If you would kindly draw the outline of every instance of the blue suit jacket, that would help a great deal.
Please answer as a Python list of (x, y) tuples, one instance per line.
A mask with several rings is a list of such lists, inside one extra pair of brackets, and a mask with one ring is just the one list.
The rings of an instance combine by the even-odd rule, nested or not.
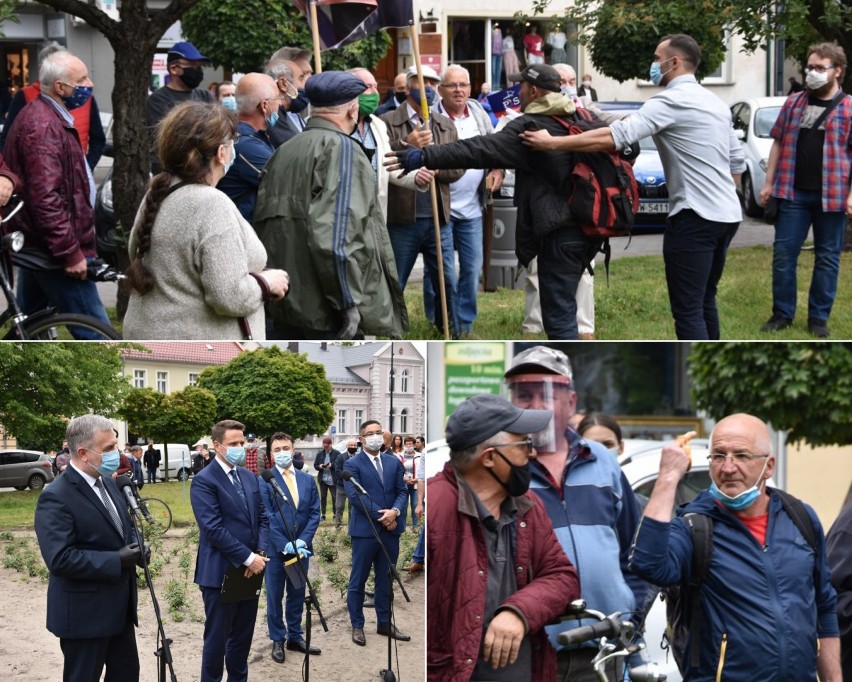
[(100, 498), (82, 476), (70, 464), (61, 476), (43, 490), (39, 497), (35, 514), (35, 528), (41, 552), (50, 574), (47, 598), (47, 629), (58, 637), (72, 639), (104, 638), (118, 634), (125, 628), (129, 615), (137, 625), (136, 611), (137, 601), (136, 574), (133, 568), (122, 569), (118, 549), (137, 541), (126, 511), (127, 505), (111, 478), (103, 478), (105, 487), (123, 523), (123, 535), (118, 532)]
[[(401, 512), (395, 529), (390, 535), (400, 535), (405, 529), (406, 504), (408, 498), (407, 487), (403, 481), (404, 467), (394, 455), (382, 454), (381, 458), (384, 480), (380, 480), (378, 473), (369, 456), (362, 450), (343, 464), (343, 470), (352, 472), (353, 476), (369, 494), (369, 497), (364, 496), (363, 501), (368, 513), (375, 522), (382, 516), (377, 510), (396, 508)], [(353, 537), (373, 537), (370, 522), (365, 516), (356, 491), (351, 482), (346, 482), (344, 487), (350, 502), (349, 535)], [(380, 524), (376, 523), (381, 535), (388, 532)]]
[[(312, 552), (312, 541), (320, 523), (320, 502), (317, 487), (312, 475), (295, 469), (296, 483), (299, 500), (295, 510), (286, 482), (276, 466), (271, 469), (277, 483), (289, 500), (289, 504), (279, 499), (280, 504), (290, 530), (296, 538), (304, 541)], [(270, 537), (270, 546), (274, 552), (281, 553), (289, 540), (289, 536), (279, 513), (275, 499), (276, 493), (271, 485), (259, 478), (262, 499), (269, 519)]]
[(239, 497), (233, 484), (218, 462), (212, 462), (193, 478), (190, 493), (192, 508), (199, 527), (199, 543), (194, 581), (201, 586), (220, 588), (227, 568), (241, 566), (253, 551), (267, 551), (269, 531), (268, 520), (259, 489), (257, 476), (241, 467), (234, 467), (245, 490), (248, 512)]

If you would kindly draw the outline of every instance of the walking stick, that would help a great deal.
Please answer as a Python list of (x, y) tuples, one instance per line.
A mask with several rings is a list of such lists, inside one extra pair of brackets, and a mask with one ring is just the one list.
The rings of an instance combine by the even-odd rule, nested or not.
[[(445, 341), (450, 339), (449, 323), (447, 305), (447, 298), (444, 275), (441, 236), (441, 230), (438, 212), (437, 189), (434, 177), (430, 184), (431, 198), (434, 226), (440, 300), (443, 317), (443, 328)], [(417, 74), (418, 85), (421, 96), (421, 117), (424, 125), (429, 125), (430, 109), (427, 101), (420, 57), (419, 40), (413, 20), (408, 23), (411, 31), (411, 37)]]
[(319, 32), (317, 17), (316, 0), (309, 0), (310, 16), (315, 68), (315, 73), (322, 73), (321, 54)]

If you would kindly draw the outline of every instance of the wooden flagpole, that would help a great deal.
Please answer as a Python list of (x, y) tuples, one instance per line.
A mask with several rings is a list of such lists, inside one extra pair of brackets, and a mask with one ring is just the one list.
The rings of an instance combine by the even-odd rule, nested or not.
[[(450, 339), (450, 331), (447, 304), (447, 294), (445, 285), (441, 238), (441, 231), (438, 208), (436, 180), (433, 178), (430, 184), (431, 200), (434, 223), (435, 241), (437, 258), (438, 278), (445, 341)], [(426, 95), (419, 46), (419, 39), (414, 21), (410, 20), (409, 24), (419, 87), (421, 96), (421, 117), (423, 124), (428, 127), (430, 116), (430, 110)]]
[(309, 0), (310, 15), (311, 21), (311, 28), (313, 44), (314, 60), (314, 72), (318, 74), (322, 72), (320, 41), (317, 17), (316, 0)]

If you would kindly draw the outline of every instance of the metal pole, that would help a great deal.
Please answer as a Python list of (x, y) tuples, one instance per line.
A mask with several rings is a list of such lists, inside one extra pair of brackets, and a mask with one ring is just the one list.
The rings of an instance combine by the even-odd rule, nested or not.
[(393, 435), (394, 431), (394, 414), (393, 401), (395, 386), (394, 357), (394, 343), (392, 340), (391, 345), (391, 356), (390, 379), (389, 389), (390, 391), (390, 400), (389, 430)]

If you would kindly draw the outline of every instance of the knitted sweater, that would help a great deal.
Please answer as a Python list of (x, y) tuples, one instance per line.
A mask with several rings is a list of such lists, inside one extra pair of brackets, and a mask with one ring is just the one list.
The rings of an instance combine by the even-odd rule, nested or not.
[[(266, 264), (266, 251), (251, 226), (242, 218), (233, 202), (223, 193), (213, 187), (199, 184), (182, 187), (163, 200), (152, 230), (150, 248), (142, 260), (155, 276), (154, 290), (144, 296), (132, 290), (124, 323), (124, 337), (128, 339), (244, 339), (238, 319), (247, 316), (254, 339), (265, 340), (265, 319), (260, 286), (249, 273), (262, 271)], [(142, 211), (140, 207), (130, 238), (130, 258), (135, 254)]]

